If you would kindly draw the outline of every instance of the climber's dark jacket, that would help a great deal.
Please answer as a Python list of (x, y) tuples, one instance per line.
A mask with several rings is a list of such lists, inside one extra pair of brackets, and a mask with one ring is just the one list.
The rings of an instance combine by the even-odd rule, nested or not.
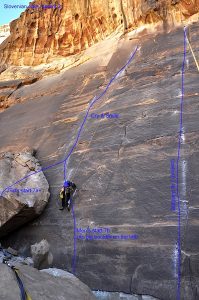
[(61, 204), (60, 208), (61, 210), (65, 208), (66, 206), (69, 211), (70, 211), (70, 204), (71, 198), (74, 193), (76, 189), (76, 185), (73, 182), (69, 182), (69, 186), (67, 187), (63, 187), (60, 192), (60, 197), (61, 203), (59, 204)]

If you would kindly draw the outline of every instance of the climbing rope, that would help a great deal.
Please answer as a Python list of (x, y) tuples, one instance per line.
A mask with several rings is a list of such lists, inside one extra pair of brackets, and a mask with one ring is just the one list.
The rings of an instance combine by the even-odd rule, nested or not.
[(20, 291), (21, 300), (32, 300), (32, 299), (25, 289), (22, 281), (19, 275), (19, 271), (15, 266), (11, 265), (8, 261), (9, 260), (5, 258), (4, 260), (3, 258), (3, 263), (7, 265), (14, 273), (17, 280), (17, 281)]
[(195, 55), (190, 42), (186, 33), (186, 38), (190, 49), (195, 62), (196, 66), (198, 70), (199, 73), (199, 64), (198, 63)]
[[(138, 49), (138, 46), (136, 46), (135, 50), (132, 52), (128, 60), (124, 66), (113, 76), (105, 88), (100, 94), (100, 95), (94, 97), (90, 103), (88, 103), (88, 107), (85, 113), (85, 115), (83, 121), (80, 126), (74, 143), (67, 156), (65, 157), (64, 162), (64, 181), (68, 180), (67, 179), (67, 164), (73, 151), (76, 147), (79, 141), (81, 133), (88, 118), (89, 113), (95, 103), (99, 101), (106, 93), (109, 88), (112, 84), (126, 68), (130, 63), (133, 59)], [(75, 274), (76, 264), (76, 220), (73, 203), (72, 206), (72, 211), (74, 223), (74, 248), (72, 262), (72, 270), (73, 274)], [(92, 139), (94, 136), (96, 131), (95, 131), (91, 140), (89, 144), (91, 143)]]

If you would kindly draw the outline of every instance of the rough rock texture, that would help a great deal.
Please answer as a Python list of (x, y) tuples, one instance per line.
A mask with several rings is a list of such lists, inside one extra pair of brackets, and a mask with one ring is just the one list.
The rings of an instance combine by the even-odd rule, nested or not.
[(33, 9), (29, 8), (21, 15), (19, 19), (11, 22), (11, 36), (0, 46), (0, 58), (1, 64), (30, 65), (35, 65), (48, 62), (55, 56), (66, 56), (80, 52), (86, 48), (104, 38), (112, 32), (123, 23), (125, 29), (134, 28), (140, 25), (148, 23), (152, 24), (163, 21), (165, 30), (169, 23), (172, 27), (183, 19), (199, 11), (199, 0), (137, 0), (139, 1), (131, 0), (81, 0), (56, 0), (53, 4), (57, 5), (57, 8), (52, 8), (44, 9), (41, 5), (48, 4), (45, 0), (35, 0), (32, 4), (40, 6)]
[(31, 255), (34, 263), (34, 267), (39, 269), (40, 268), (45, 268), (51, 266), (53, 259), (52, 253), (50, 251), (50, 247), (49, 243), (45, 240), (43, 240), (39, 243), (37, 243), (33, 245), (31, 245)]
[(68, 272), (61, 269), (53, 268), (49, 268), (40, 270), (41, 272), (45, 272), (56, 277), (65, 278), (70, 278), (75, 276), (73, 274)]
[(28, 152), (18, 153), (13, 153), (7, 152), (0, 156), (0, 194), (1, 192), (0, 201), (0, 236), (6, 235), (10, 232), (15, 230), (22, 225), (33, 219), (41, 213), (47, 204), (49, 196), (49, 185), (42, 171), (37, 173), (31, 177), (28, 177), (13, 186), (13, 184), (31, 173), (33, 173), (41, 169), (37, 159)]
[[(79, 143), (68, 163), (67, 176), (75, 182), (79, 190), (74, 200), (74, 207), (76, 226), (86, 228), (105, 227), (110, 229), (112, 233), (135, 233), (140, 237), (136, 240), (76, 240), (76, 275), (94, 290), (100, 290), (149, 295), (162, 300), (176, 300), (178, 275), (177, 271), (178, 262), (176, 248), (178, 237), (178, 213), (171, 211), (170, 172), (170, 159), (176, 159), (178, 142), (181, 78), (181, 71), (183, 56), (183, 27), (166, 34), (151, 34), (146, 31), (139, 36), (130, 36), (118, 41), (116, 50), (112, 48), (113, 40), (106, 40), (92, 47), (96, 53), (96, 57), (82, 65), (52, 77), (44, 79), (18, 90), (15, 95), (28, 100), (13, 106), (1, 113), (0, 124), (0, 148), (8, 150), (21, 149), (26, 145), (36, 148), (38, 157), (44, 167), (62, 161), (71, 148), (84, 117), (86, 108), (93, 97), (103, 91), (110, 78), (124, 65), (137, 44), (141, 47), (127, 71), (111, 87), (106, 95), (93, 108), (92, 113), (108, 112), (120, 114), (120, 118), (102, 120), (89, 118), (82, 133)], [(199, 215), (198, 200), (199, 188), (198, 157), (199, 153), (198, 114), (199, 108), (198, 93), (198, 72), (190, 52), (187, 52), (187, 59), (185, 69), (185, 93), (183, 111), (184, 142), (182, 146), (179, 173), (182, 215), (181, 220), (182, 255), (181, 266), (181, 300), (197, 300), (199, 288), (199, 254), (198, 223)], [(72, 212), (58, 210), (58, 195), (64, 179), (62, 163), (46, 170), (45, 174), (50, 184), (51, 200), (44, 212), (38, 219), (6, 238), (4, 243), (28, 255), (31, 244), (38, 242), (44, 238), (49, 241), (53, 254), (55, 267), (71, 271), (73, 263), (74, 249), (74, 221)], [(197, 54), (199, 23), (190, 26), (190, 37), (193, 48)]]
[[(93, 293), (96, 297), (99, 300), (154, 300), (159, 299), (150, 296), (144, 295), (132, 295), (121, 293), (108, 292), (100, 291), (93, 291)], [(45, 272), (56, 277), (65, 278), (69, 278), (74, 275), (71, 274), (71, 273), (64, 271), (60, 269), (52, 268), (47, 268), (49, 269), (45, 269), (41, 270), (41, 272)]]
[[(19, 272), (20, 277), (22, 280), (25, 288), (30, 295), (32, 300), (75, 300), (79, 299), (84, 300), (94, 300), (96, 299), (89, 288), (74, 276), (68, 276), (68, 279), (57, 278), (28, 266), (17, 265)], [(11, 269), (7, 266), (3, 264), (0, 264), (0, 274), (1, 278), (0, 283), (0, 300), (21, 300), (19, 288), (17, 283), (15, 275)]]
[(150, 296), (144, 295), (131, 295), (122, 293), (104, 292), (99, 291), (95, 291), (94, 294), (98, 300), (157, 300), (159, 299)]
[(19, 88), (23, 86), (31, 84), (35, 82), (40, 78), (38, 77), (28, 77), (26, 78), (13, 80), (3, 81), (1, 79), (0, 84), (0, 112), (5, 109), (17, 102), (17, 99), (14, 99), (10, 98), (13, 93)]

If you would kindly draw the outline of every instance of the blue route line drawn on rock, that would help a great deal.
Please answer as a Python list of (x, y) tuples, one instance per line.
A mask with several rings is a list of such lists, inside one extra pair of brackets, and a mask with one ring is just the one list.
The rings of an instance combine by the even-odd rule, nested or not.
[[(45, 171), (58, 165), (64, 163), (64, 180), (66, 180), (66, 170), (67, 162), (73, 151), (77, 145), (78, 142), (85, 123), (88, 117), (88, 115), (93, 105), (105, 95), (110, 86), (120, 73), (125, 70), (126, 67), (130, 64), (134, 57), (138, 49), (137, 45), (134, 51), (131, 55), (127, 62), (112, 78), (109, 82), (105, 89), (99, 96), (95, 96), (89, 104), (89, 105), (82, 123), (78, 131), (76, 139), (71, 149), (65, 159), (60, 161), (56, 163), (43, 168), (28, 175), (27, 175), (14, 183), (12, 185), (8, 186), (1, 192), (0, 196), (3, 196), (4, 192), (8, 189), (19, 183), (32, 176), (39, 173), (40, 172)], [(72, 264), (72, 270), (73, 274), (75, 274), (76, 264), (76, 220), (74, 208), (73, 203), (72, 204), (72, 212), (74, 224), (74, 244)]]
[[(72, 153), (77, 144), (78, 141), (82, 130), (85, 122), (86, 121), (84, 117), (84, 120), (78, 132), (76, 140), (69, 153), (66, 157), (66, 158), (53, 164), (46, 167), (42, 168), (39, 170), (29, 174), (10, 185), (5, 188), (1, 193), (0, 196), (3, 196), (4, 192), (9, 188), (13, 187), (15, 185), (36, 174), (54, 167), (63, 163), (64, 163), (64, 168), (66, 168), (66, 163), (68, 159)], [(96, 97), (95, 96), (89, 105), (89, 111), (95, 102), (101, 98), (106, 92), (109, 87), (113, 81), (114, 80), (115, 80), (119, 73), (121, 73), (131, 61), (133, 58), (135, 54), (138, 49), (138, 45), (135, 50), (125, 65), (126, 66), (123, 66), (111, 80), (107, 86), (105, 90), (100, 96)], [(66, 174), (64, 171), (64, 178), (66, 178)]]
[[(138, 47), (137, 45), (134, 51), (131, 55), (127, 62), (112, 78), (109, 82), (105, 89), (99, 96), (95, 96), (91, 102), (90, 102), (84, 118), (82, 123), (78, 131), (76, 139), (69, 153), (65, 159), (64, 166), (64, 180), (67, 180), (67, 175), (66, 177), (67, 172), (66, 171), (67, 161), (70, 157), (77, 144), (79, 139), (85, 123), (88, 117), (90, 111), (93, 105), (104, 96), (108, 89), (112, 83), (118, 76), (130, 63), (134, 57), (138, 49)], [(74, 206), (72, 203), (72, 211), (74, 223), (74, 249), (72, 263), (72, 268), (73, 274), (75, 274), (76, 266), (76, 219), (75, 215)]]
[(177, 242), (178, 258), (178, 270), (177, 289), (177, 295), (176, 300), (180, 300), (181, 296), (181, 213), (180, 202), (179, 181), (179, 163), (180, 159), (181, 143), (181, 139), (183, 131), (182, 129), (183, 125), (183, 112), (184, 92), (184, 75), (185, 71), (186, 53), (186, 27), (184, 27), (184, 43), (183, 56), (183, 60), (181, 72), (182, 75), (181, 80), (181, 90), (180, 111), (180, 115), (179, 130), (178, 143), (177, 156), (176, 169), (177, 167), (176, 174), (176, 185), (177, 197), (178, 217), (178, 238)]
[(6, 187), (1, 193), (0, 196), (3, 196), (4, 192), (15, 185), (23, 181), (31, 176), (32, 176), (43, 171), (45, 171), (58, 165), (64, 163), (65, 160), (61, 160), (63, 161), (60, 161), (56, 163), (43, 168), (28, 175), (22, 178), (11, 185)]
[(136, 48), (134, 51), (131, 55), (127, 62), (112, 78), (109, 82), (105, 89), (99, 96), (95, 96), (89, 104), (89, 106), (86, 112), (85, 116), (81, 125), (78, 131), (76, 139), (70, 151), (66, 157), (65, 159), (64, 166), (64, 180), (67, 180), (66, 171), (67, 161), (71, 155), (77, 144), (79, 139), (85, 123), (88, 117), (90, 111), (93, 105), (104, 96), (107, 91), (112, 83), (123, 70), (129, 65), (138, 49), (138, 46), (136, 46)]

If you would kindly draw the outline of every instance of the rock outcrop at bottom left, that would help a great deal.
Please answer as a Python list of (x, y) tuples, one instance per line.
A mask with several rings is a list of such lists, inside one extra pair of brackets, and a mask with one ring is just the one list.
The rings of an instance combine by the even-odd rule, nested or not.
[[(0, 237), (4, 236), (20, 227), (24, 224), (32, 220), (42, 213), (48, 201), (50, 195), (49, 190), (49, 185), (41, 169), (41, 167), (37, 159), (30, 152), (14, 153), (5, 153), (0, 156), (0, 184), (1, 182), (0, 191)], [(36, 173), (37, 171), (41, 172)]]
[[(32, 300), (84, 300), (96, 300), (96, 298), (88, 287), (72, 274), (68, 273), (67, 278), (58, 278), (44, 272), (41, 272), (29, 266), (16, 265), (19, 271), (18, 273), (22, 282), (24, 286), (25, 291), (29, 294)], [(0, 264), (0, 300), (21, 300), (19, 286), (18, 286), (15, 274), (11, 268), (5, 264)]]

